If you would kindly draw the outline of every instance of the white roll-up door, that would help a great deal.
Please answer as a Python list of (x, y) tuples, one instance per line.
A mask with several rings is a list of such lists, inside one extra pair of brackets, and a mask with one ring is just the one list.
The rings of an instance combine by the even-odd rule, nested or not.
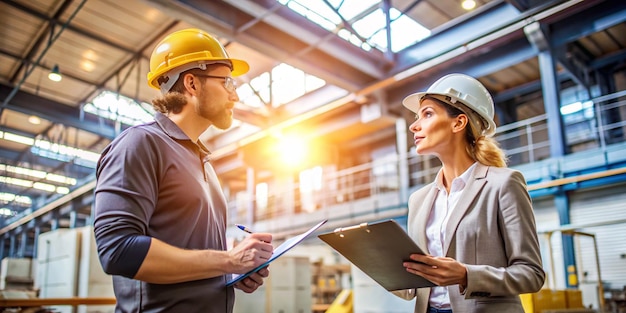
[[(615, 185), (591, 190), (584, 190), (572, 193), (570, 197), (570, 210), (571, 225), (590, 225), (579, 230), (583, 232), (595, 235), (597, 244), (600, 267), (601, 279), (605, 284), (605, 288), (622, 289), (626, 284), (626, 184)], [(597, 282), (598, 278), (596, 257), (592, 238), (578, 235), (575, 240), (576, 258), (580, 282)]]
[(562, 245), (561, 236), (557, 233), (550, 237), (546, 232), (559, 228), (559, 219), (557, 211), (554, 204), (554, 198), (552, 196), (533, 199), (533, 204), (541, 251), (543, 267), (546, 272), (546, 287), (561, 289), (565, 287), (565, 278), (563, 261)]

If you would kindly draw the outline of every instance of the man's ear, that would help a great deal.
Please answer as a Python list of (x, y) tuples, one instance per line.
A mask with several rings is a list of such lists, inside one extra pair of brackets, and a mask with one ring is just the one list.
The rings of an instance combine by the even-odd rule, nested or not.
[(195, 76), (191, 74), (188, 73), (184, 75), (183, 80), (184, 86), (186, 91), (190, 93), (191, 95), (195, 95), (196, 91), (196, 86), (197, 80)]

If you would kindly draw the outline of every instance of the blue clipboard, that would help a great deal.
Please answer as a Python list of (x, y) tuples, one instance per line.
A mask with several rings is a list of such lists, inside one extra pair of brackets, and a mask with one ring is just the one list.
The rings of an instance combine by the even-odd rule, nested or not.
[(233, 274), (231, 279), (227, 282), (226, 286), (231, 286), (263, 268), (269, 265), (273, 261), (294, 247), (301, 242), (317, 229), (327, 222), (327, 220), (323, 220), (305, 232), (297, 236), (291, 238), (287, 240), (280, 245), (273, 251), (273, 255), (265, 262), (256, 268), (244, 274)]

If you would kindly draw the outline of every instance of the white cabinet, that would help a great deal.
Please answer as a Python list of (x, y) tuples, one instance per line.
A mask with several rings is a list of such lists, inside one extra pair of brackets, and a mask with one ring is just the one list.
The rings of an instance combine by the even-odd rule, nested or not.
[(234, 313), (262, 312), (269, 313), (310, 313), (312, 306), (311, 283), (311, 265), (307, 257), (296, 257), (282, 256), (269, 264), (270, 276), (264, 281), (264, 285), (251, 294), (246, 294), (236, 289), (236, 293)]
[(415, 304), (415, 298), (409, 301), (398, 297), (385, 289), (357, 267), (352, 264), (352, 274), (354, 289), (354, 313), (396, 313), (413, 312)]
[(2, 259), (0, 269), (0, 290), (8, 290), (12, 289), (17, 290), (31, 290), (33, 282), (31, 262), (31, 258), (7, 258)]
[[(40, 234), (38, 238), (37, 257), (37, 272), (35, 280), (35, 287), (40, 289), (40, 298), (96, 297), (114, 297), (111, 277), (104, 273), (98, 259), (92, 225), (73, 229), (60, 229)], [(56, 311), (65, 313), (105, 313), (114, 312), (114, 305), (108, 305), (90, 306), (80, 305), (76, 312), (69, 306), (55, 306)]]

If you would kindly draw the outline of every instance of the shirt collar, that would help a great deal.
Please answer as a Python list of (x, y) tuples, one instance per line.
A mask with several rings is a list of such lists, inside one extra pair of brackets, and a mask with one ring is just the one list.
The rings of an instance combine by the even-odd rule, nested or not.
[[(180, 127), (164, 114), (160, 112), (156, 112), (155, 117), (155, 121), (168, 136), (176, 140), (185, 140), (191, 142), (191, 139), (184, 133)], [(203, 142), (199, 140), (195, 143), (202, 153), (206, 155), (210, 155), (210, 150), (202, 143)]]
[(157, 123), (169, 137), (179, 140), (190, 140), (190, 138), (184, 133), (181, 128), (165, 115), (157, 111), (155, 115), (155, 120)]
[[(454, 185), (457, 180), (461, 183), (459, 190), (460, 189), (461, 189), (465, 186), (478, 162), (475, 162), (458, 177), (453, 180), (452, 184)], [(443, 169), (440, 169), (436, 177), (435, 181), (436, 183), (436, 187), (440, 190), (445, 190), (445, 187), (443, 183)], [(451, 189), (452, 191), (452, 186)]]

